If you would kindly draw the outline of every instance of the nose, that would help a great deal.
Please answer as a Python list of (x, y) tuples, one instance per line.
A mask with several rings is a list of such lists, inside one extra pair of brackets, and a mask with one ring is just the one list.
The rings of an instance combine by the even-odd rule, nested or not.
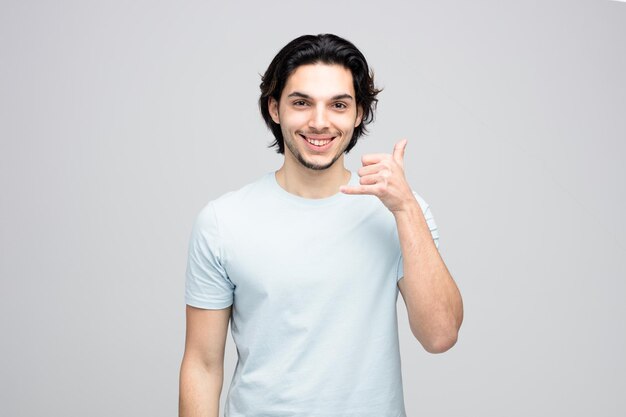
[(326, 109), (324, 105), (319, 105), (314, 108), (311, 114), (309, 121), (309, 127), (318, 130), (323, 130), (329, 128), (329, 122), (327, 113)]

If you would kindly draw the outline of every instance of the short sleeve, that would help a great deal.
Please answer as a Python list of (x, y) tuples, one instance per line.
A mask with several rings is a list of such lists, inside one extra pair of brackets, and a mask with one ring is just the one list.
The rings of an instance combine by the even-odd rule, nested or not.
[(230, 306), (233, 302), (234, 285), (230, 280), (223, 265), (222, 240), (220, 239), (216, 213), (211, 201), (198, 214), (193, 225), (191, 236), (189, 240), (185, 287), (185, 302), (191, 306), (206, 309), (221, 309)]
[[(435, 245), (438, 250), (439, 242), (439, 232), (429, 205), (427, 204), (425, 200), (414, 191), (413, 192), (421, 208), (423, 213)], [(397, 270), (397, 282), (404, 276), (403, 264), (403, 260), (402, 253), (400, 252)]]

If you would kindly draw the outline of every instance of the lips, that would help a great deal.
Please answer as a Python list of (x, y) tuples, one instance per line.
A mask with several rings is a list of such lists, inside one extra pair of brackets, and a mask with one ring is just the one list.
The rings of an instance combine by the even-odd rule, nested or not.
[(334, 136), (326, 135), (305, 135), (301, 134), (301, 136), (311, 140), (331, 140), (335, 137)]
[(335, 138), (334, 136), (326, 135), (307, 135), (299, 134), (303, 139), (306, 143), (309, 148), (315, 151), (325, 151), (331, 147), (332, 142)]

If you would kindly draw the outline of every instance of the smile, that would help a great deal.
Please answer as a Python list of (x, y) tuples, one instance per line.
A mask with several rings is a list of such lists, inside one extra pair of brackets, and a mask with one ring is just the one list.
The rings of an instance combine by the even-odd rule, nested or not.
[(321, 137), (322, 136), (315, 137), (305, 136), (301, 134), (300, 135), (301, 137), (306, 140), (307, 143), (320, 150), (324, 150), (324, 149), (328, 148), (328, 146), (334, 139), (334, 137), (327, 136)]

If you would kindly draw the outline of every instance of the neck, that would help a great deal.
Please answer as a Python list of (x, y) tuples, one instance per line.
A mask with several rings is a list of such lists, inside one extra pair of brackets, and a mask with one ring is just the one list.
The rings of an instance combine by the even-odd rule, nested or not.
[(338, 187), (348, 184), (352, 173), (343, 166), (343, 157), (336, 161), (331, 167), (323, 170), (315, 170), (305, 167), (300, 164), (291, 164), (286, 161), (279, 170), (275, 172), (276, 180), (281, 187), (290, 193), (304, 198), (317, 199), (329, 197), (340, 192)]

